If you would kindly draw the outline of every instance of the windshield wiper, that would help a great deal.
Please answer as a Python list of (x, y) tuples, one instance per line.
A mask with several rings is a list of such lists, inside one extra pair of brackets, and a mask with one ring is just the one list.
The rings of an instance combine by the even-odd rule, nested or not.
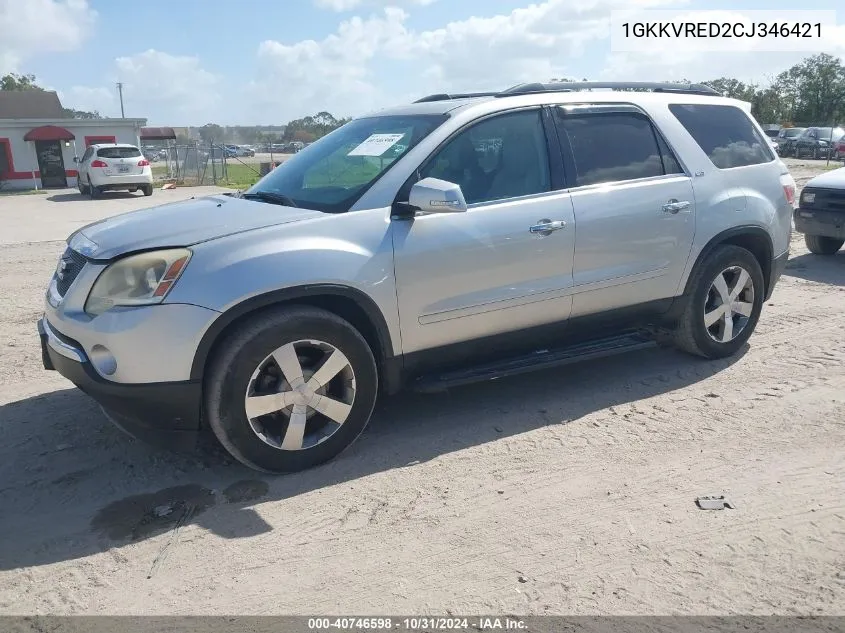
[(298, 207), (294, 200), (286, 195), (267, 191), (242, 193), (239, 197), (246, 199), (252, 199), (274, 204), (293, 207)]

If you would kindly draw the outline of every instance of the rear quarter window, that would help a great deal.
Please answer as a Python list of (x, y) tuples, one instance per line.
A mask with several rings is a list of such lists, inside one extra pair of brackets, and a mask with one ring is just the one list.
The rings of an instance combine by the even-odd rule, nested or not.
[(745, 112), (738, 107), (723, 105), (702, 105), (670, 104), (669, 109), (690, 134), (716, 167), (722, 169), (740, 167), (771, 162), (775, 159), (769, 144), (757, 130)]
[(97, 151), (97, 156), (101, 158), (119, 159), (120, 158), (131, 158), (140, 157), (141, 153), (138, 148), (130, 147), (112, 147), (108, 148), (102, 148)]

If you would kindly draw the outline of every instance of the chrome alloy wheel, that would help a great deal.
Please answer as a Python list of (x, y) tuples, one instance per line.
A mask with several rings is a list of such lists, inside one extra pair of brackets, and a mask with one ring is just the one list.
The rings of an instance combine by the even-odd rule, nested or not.
[(755, 297), (755, 287), (751, 276), (742, 266), (732, 266), (719, 273), (711, 284), (704, 306), (704, 323), (710, 338), (719, 343), (727, 343), (735, 339), (746, 327), (752, 314)]
[(354, 371), (349, 360), (343, 352), (328, 343), (316, 340), (300, 340), (279, 347), (259, 364), (248, 384), (244, 403), (246, 414), (253, 432), (264, 442), (276, 449), (294, 451), (312, 448), (331, 437), (346, 421), (354, 403), (356, 388)]

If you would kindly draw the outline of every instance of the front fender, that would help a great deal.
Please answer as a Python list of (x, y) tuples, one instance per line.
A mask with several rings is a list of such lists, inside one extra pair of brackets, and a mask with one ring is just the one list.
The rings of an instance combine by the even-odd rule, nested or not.
[(166, 299), (166, 303), (186, 303), (205, 307), (225, 315), (240, 306), (264, 304), (260, 297), (295, 297), (304, 287), (312, 297), (319, 288), (326, 288), (326, 294), (346, 293), (368, 304), (368, 310), (377, 309), (393, 349), (384, 350), (398, 355), (400, 341), (393, 261), (393, 252), (388, 208), (337, 215), (325, 215), (316, 219), (260, 229), (207, 242), (193, 247), (194, 253), (184, 273)]

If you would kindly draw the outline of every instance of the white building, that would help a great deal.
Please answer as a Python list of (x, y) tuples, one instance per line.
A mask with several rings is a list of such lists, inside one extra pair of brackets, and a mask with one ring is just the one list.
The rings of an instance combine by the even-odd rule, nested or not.
[(56, 92), (30, 90), (26, 91), (0, 91), (0, 189), (23, 189), (60, 187), (76, 187), (77, 170), (74, 158), (82, 155), (88, 145), (96, 143), (127, 143), (140, 146), (145, 119), (66, 119)]

